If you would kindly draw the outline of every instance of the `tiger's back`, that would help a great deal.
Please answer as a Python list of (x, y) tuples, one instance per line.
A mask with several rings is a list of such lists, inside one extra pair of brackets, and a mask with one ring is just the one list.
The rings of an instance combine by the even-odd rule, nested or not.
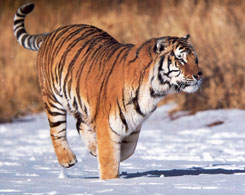
[[(87, 25), (71, 25), (58, 29), (50, 34), (43, 43), (39, 51), (38, 57), (39, 77), (41, 80), (42, 90), (46, 93), (54, 93), (66, 100), (68, 100), (68, 104), (66, 106), (73, 112), (77, 112), (76, 108), (82, 105), (81, 99), (85, 100), (86, 104), (96, 105), (96, 103), (91, 103), (91, 101), (96, 101), (98, 98), (98, 91), (103, 91), (103, 82), (109, 82), (105, 79), (110, 74), (115, 58), (119, 59), (123, 55), (123, 51), (130, 51), (134, 45), (124, 45), (119, 43), (105, 32), (95, 27)], [(124, 61), (120, 60), (122, 64), (128, 56), (124, 55)], [(83, 109), (89, 111), (88, 107)], [(75, 97), (75, 95), (80, 95), (80, 97)], [(48, 84), (52, 81), (53, 85)], [(116, 85), (120, 85), (119, 81)]]

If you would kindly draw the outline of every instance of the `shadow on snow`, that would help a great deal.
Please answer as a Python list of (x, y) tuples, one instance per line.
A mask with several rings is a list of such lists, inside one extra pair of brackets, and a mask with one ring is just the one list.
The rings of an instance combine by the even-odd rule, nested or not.
[(162, 177), (160, 176), (169, 177), (191, 175), (210, 174), (230, 174), (241, 173), (245, 173), (245, 169), (231, 169), (233, 170), (219, 168), (215, 169), (206, 169), (199, 167), (192, 167), (194, 168), (186, 169), (182, 169), (164, 170), (154, 170), (142, 172), (132, 173), (122, 172), (120, 176), (123, 178), (127, 179), (131, 178), (144, 177), (144, 176), (149, 177)]

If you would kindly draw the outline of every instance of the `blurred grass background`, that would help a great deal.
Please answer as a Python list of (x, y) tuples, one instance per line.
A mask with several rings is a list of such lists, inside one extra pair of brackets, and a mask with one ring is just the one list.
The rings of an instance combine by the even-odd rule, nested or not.
[[(120, 42), (137, 44), (153, 37), (168, 36), (182, 36), (189, 33), (193, 44), (199, 57), (199, 64), (204, 73), (204, 81), (201, 90), (194, 94), (177, 94), (169, 96), (167, 100), (174, 100), (178, 105), (177, 110), (187, 110), (193, 113), (200, 110), (226, 108), (236, 108), (245, 109), (245, 46), (244, 42), (245, 28), (244, 20), (245, 16), (245, 0), (102, 0), (32, 0), (36, 7), (33, 13), (27, 16), (26, 23), (27, 31), (31, 34), (46, 32), (51, 31), (63, 25), (82, 23), (90, 24), (98, 27), (106, 31)], [(42, 111), (43, 107), (38, 81), (36, 62), (36, 52), (29, 51), (22, 48), (17, 42), (12, 32), (13, 17), (18, 7), (31, 1), (27, 0), (0, 0), (0, 92), (0, 122), (5, 122), (22, 115)]]

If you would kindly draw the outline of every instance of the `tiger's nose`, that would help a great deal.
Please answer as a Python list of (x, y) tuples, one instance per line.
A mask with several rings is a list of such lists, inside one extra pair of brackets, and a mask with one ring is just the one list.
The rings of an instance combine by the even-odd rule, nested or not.
[(193, 76), (196, 80), (200, 80), (203, 74), (200, 70), (196, 75), (193, 75)]

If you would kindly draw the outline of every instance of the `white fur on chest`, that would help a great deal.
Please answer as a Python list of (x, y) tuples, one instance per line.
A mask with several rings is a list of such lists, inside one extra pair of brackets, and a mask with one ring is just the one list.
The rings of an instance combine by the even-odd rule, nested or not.
[[(126, 111), (122, 111), (125, 119), (125, 122), (123, 122), (120, 116), (120, 112), (119, 111), (115, 113), (111, 113), (109, 117), (109, 121), (111, 129), (123, 138), (133, 133), (138, 127), (142, 125), (142, 124), (152, 113), (155, 109), (158, 102), (155, 98), (154, 100), (150, 95), (149, 90), (145, 88), (140, 90), (138, 98), (138, 104), (140, 109), (143, 114), (143, 115), (137, 112), (133, 103), (126, 105)], [(126, 126), (125, 124), (126, 121)]]

